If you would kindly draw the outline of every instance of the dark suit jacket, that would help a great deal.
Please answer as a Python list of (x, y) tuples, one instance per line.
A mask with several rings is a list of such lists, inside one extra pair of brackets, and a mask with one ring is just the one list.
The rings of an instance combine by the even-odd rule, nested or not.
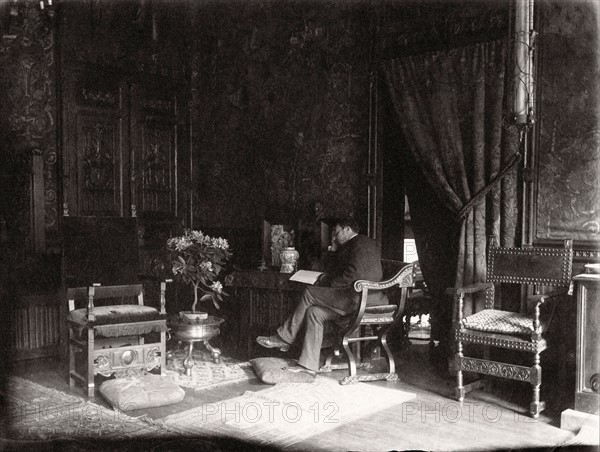
[[(365, 235), (356, 235), (336, 251), (327, 265), (326, 272), (318, 281), (317, 285), (309, 288), (310, 292), (321, 301), (342, 314), (349, 314), (357, 308), (361, 295), (353, 290), (354, 281), (361, 280), (381, 281), (383, 274), (381, 263), (381, 256), (376, 243)], [(387, 296), (382, 292), (374, 292), (367, 298), (367, 305), (388, 304)]]

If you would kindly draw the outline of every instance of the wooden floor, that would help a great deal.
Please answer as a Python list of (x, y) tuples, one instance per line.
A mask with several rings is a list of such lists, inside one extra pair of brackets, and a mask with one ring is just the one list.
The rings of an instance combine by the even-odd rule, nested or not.
[[(417, 393), (416, 398), (400, 406), (382, 410), (372, 415), (309, 438), (292, 446), (292, 450), (363, 450), (368, 451), (403, 450), (474, 450), (519, 449), (538, 449), (553, 450), (573, 438), (574, 434), (559, 428), (561, 411), (572, 406), (573, 401), (566, 390), (557, 388), (555, 379), (547, 373), (541, 396), (548, 404), (538, 421), (531, 420), (526, 414), (530, 393), (528, 385), (515, 382), (499, 382), (493, 385), (491, 392), (475, 391), (470, 393), (462, 406), (453, 400), (454, 379), (430, 359), (427, 345), (414, 344), (398, 354), (397, 363), (400, 380), (396, 382), (377, 382), (367, 383)], [(221, 387), (210, 391), (195, 392), (186, 388), (186, 398), (178, 404), (136, 412), (135, 416), (143, 414), (157, 420), (174, 413), (189, 409), (203, 402), (213, 402), (238, 396), (248, 390), (257, 391), (267, 387), (253, 380)], [(14, 374), (43, 385), (64, 391), (69, 391), (64, 363), (43, 359), (19, 362), (13, 370)], [(220, 450), (247, 450), (253, 447), (228, 439), (217, 444)], [(185, 448), (208, 449), (201, 441), (191, 439)], [(98, 395), (93, 401), (106, 406), (106, 402)], [(83, 396), (82, 388), (73, 391)]]

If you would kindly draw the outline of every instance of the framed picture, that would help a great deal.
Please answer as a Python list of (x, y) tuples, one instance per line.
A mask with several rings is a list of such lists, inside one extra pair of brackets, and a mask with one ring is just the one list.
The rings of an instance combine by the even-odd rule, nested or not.
[(281, 265), (280, 256), (281, 251), (286, 247), (295, 247), (296, 232), (295, 229), (292, 225), (272, 222), (263, 219), (262, 236), (262, 257), (266, 265), (275, 267), (279, 267)]

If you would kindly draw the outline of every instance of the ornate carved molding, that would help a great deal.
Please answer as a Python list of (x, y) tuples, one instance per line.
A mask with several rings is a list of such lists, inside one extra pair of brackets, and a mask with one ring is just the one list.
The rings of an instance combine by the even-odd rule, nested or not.
[(458, 362), (460, 370), (478, 373), (516, 380), (534, 383), (532, 380), (536, 374), (531, 369), (526, 367), (490, 361), (483, 361), (475, 358), (461, 357)]
[(118, 99), (118, 94), (111, 92), (105, 92), (98, 90), (94, 90), (82, 88), (80, 93), (82, 101), (89, 103), (94, 103), (96, 104), (113, 106), (117, 105)]
[(97, 124), (92, 128), (87, 130), (88, 143), (83, 151), (84, 159), (84, 184), (86, 189), (93, 190), (103, 190), (110, 189), (113, 184), (113, 177), (114, 163), (110, 151), (106, 148), (106, 130), (103, 124)]

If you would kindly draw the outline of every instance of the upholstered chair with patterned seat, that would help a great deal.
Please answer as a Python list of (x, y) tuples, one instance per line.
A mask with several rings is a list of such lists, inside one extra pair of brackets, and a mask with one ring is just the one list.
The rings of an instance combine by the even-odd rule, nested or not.
[[(540, 388), (542, 380), (542, 369), (540, 363), (540, 355), (547, 347), (545, 335), (558, 304), (566, 300), (571, 279), (573, 252), (571, 239), (566, 239), (561, 248), (539, 247), (515, 248), (504, 248), (496, 246), (495, 240), (492, 236), (488, 241), (487, 272), (486, 282), (459, 288), (449, 288), (446, 293), (455, 297), (455, 317), (454, 324), (456, 351), (455, 362), (457, 376), (456, 399), (463, 403), (466, 392), (481, 387), (482, 379), (467, 385), (463, 384), (463, 371), (528, 382), (533, 386), (533, 394), (529, 412), (533, 418), (538, 418), (545, 405), (540, 399)], [(494, 308), (499, 284), (526, 286), (515, 292), (527, 294), (522, 312), (513, 312)], [(501, 349), (532, 354), (532, 366), (526, 366), (491, 360), (490, 349)], [(484, 309), (467, 316), (464, 315), (466, 298), (480, 293), (485, 296)], [(483, 358), (466, 356), (467, 352), (471, 353), (477, 345), (483, 346)], [(511, 354), (505, 352), (503, 360)]]

